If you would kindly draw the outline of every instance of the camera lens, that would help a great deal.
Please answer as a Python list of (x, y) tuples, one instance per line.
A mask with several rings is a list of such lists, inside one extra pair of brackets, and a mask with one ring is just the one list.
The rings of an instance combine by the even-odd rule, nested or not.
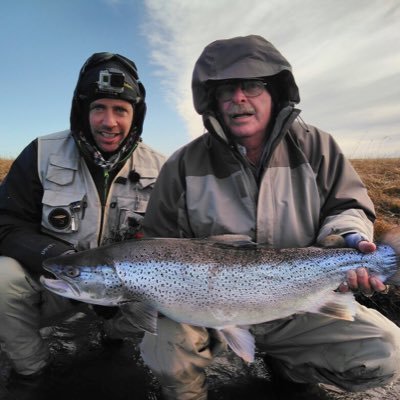
[(110, 82), (110, 86), (120, 88), (124, 86), (124, 75), (121, 73), (111, 73)]

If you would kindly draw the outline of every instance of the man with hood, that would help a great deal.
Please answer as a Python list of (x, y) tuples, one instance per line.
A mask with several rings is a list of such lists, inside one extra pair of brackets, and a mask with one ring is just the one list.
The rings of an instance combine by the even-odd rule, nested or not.
[[(39, 331), (41, 325), (57, 314), (76, 310), (76, 306), (69, 301), (44, 290), (38, 279), (43, 272), (42, 263), (47, 258), (70, 252), (79, 251), (121, 240), (136, 237), (142, 234), (141, 224), (153, 186), (165, 157), (143, 143), (141, 137), (146, 110), (145, 89), (139, 79), (135, 63), (122, 55), (104, 52), (92, 54), (81, 68), (73, 98), (70, 119), (70, 130), (60, 132), (37, 138), (24, 149), (14, 162), (0, 189), (0, 342), (12, 365), (13, 369), (11, 381), (33, 381), (40, 378), (50, 365), (50, 352)], [(109, 331), (124, 323), (121, 318), (109, 321)]]
[[(334, 232), (344, 245), (365, 252), (374, 251), (373, 235), (374, 207), (361, 180), (330, 135), (299, 120), (299, 110), (294, 107), (301, 99), (288, 62), (273, 45), (260, 36), (250, 36), (214, 41), (206, 47), (195, 64), (192, 81), (194, 107), (201, 116), (208, 132), (177, 151), (166, 162), (157, 181), (144, 221), (145, 235), (160, 237), (202, 237), (225, 234), (247, 235), (254, 241), (274, 248), (304, 247), (322, 243)], [(399, 376), (400, 329), (376, 311), (358, 306), (354, 323), (314, 314), (304, 313), (253, 327), (258, 347), (270, 356), (276, 369), (288, 380), (301, 383), (322, 383), (334, 385), (348, 391), (357, 391), (384, 384)], [(212, 360), (221, 345), (213, 330), (177, 323), (166, 318), (159, 318), (157, 336), (145, 334), (141, 347), (143, 358), (161, 382), (164, 398), (176, 400), (207, 399), (207, 390), (204, 369)], [(340, 291), (359, 289), (368, 296), (375, 291), (386, 292), (387, 288), (378, 280), (369, 277), (365, 269), (350, 272)]]

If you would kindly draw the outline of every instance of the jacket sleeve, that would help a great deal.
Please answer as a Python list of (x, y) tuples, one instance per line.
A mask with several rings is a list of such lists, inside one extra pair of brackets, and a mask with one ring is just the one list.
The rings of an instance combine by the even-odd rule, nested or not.
[(32, 272), (42, 272), (41, 264), (47, 258), (55, 256), (72, 249), (71, 245), (53, 237), (41, 233), (42, 202), (43, 188), (38, 174), (37, 159), (37, 141), (35, 140), (25, 148), (13, 163), (6, 177), (0, 186), (0, 254), (11, 257), (17, 260), (26, 268)]
[(361, 179), (352, 166), (349, 160), (345, 157), (340, 148), (331, 135), (317, 130), (313, 127), (311, 133), (313, 142), (311, 154), (309, 154), (310, 161), (316, 175), (317, 183), (319, 188), (321, 200), (321, 222), (317, 240), (318, 243), (328, 235), (334, 233), (343, 235), (352, 232), (358, 232), (364, 237), (369, 240), (373, 240), (373, 224), (375, 220), (375, 213), (373, 204)]
[(194, 237), (190, 228), (186, 213), (185, 198), (185, 173), (182, 160), (183, 157), (182, 152), (178, 151), (170, 157), (163, 166), (158, 177), (150, 198), (143, 223), (145, 235), (149, 237)]

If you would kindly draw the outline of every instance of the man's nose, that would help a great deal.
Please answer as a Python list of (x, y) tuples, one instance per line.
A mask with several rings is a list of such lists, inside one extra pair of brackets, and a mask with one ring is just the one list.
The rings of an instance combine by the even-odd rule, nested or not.
[(239, 84), (235, 89), (232, 96), (232, 102), (239, 103), (247, 100), (247, 98), (243, 91), (241, 86)]
[(114, 114), (112, 110), (105, 110), (103, 117), (103, 121), (102, 122), (104, 126), (106, 126), (111, 127), (116, 125), (116, 119)]

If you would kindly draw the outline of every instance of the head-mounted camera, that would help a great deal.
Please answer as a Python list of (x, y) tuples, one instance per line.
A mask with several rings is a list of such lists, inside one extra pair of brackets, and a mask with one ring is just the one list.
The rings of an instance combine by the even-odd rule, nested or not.
[(99, 72), (99, 79), (97, 83), (99, 91), (104, 92), (121, 93), (124, 91), (125, 75), (124, 73), (118, 70), (110, 68), (112, 69), (103, 70)]

